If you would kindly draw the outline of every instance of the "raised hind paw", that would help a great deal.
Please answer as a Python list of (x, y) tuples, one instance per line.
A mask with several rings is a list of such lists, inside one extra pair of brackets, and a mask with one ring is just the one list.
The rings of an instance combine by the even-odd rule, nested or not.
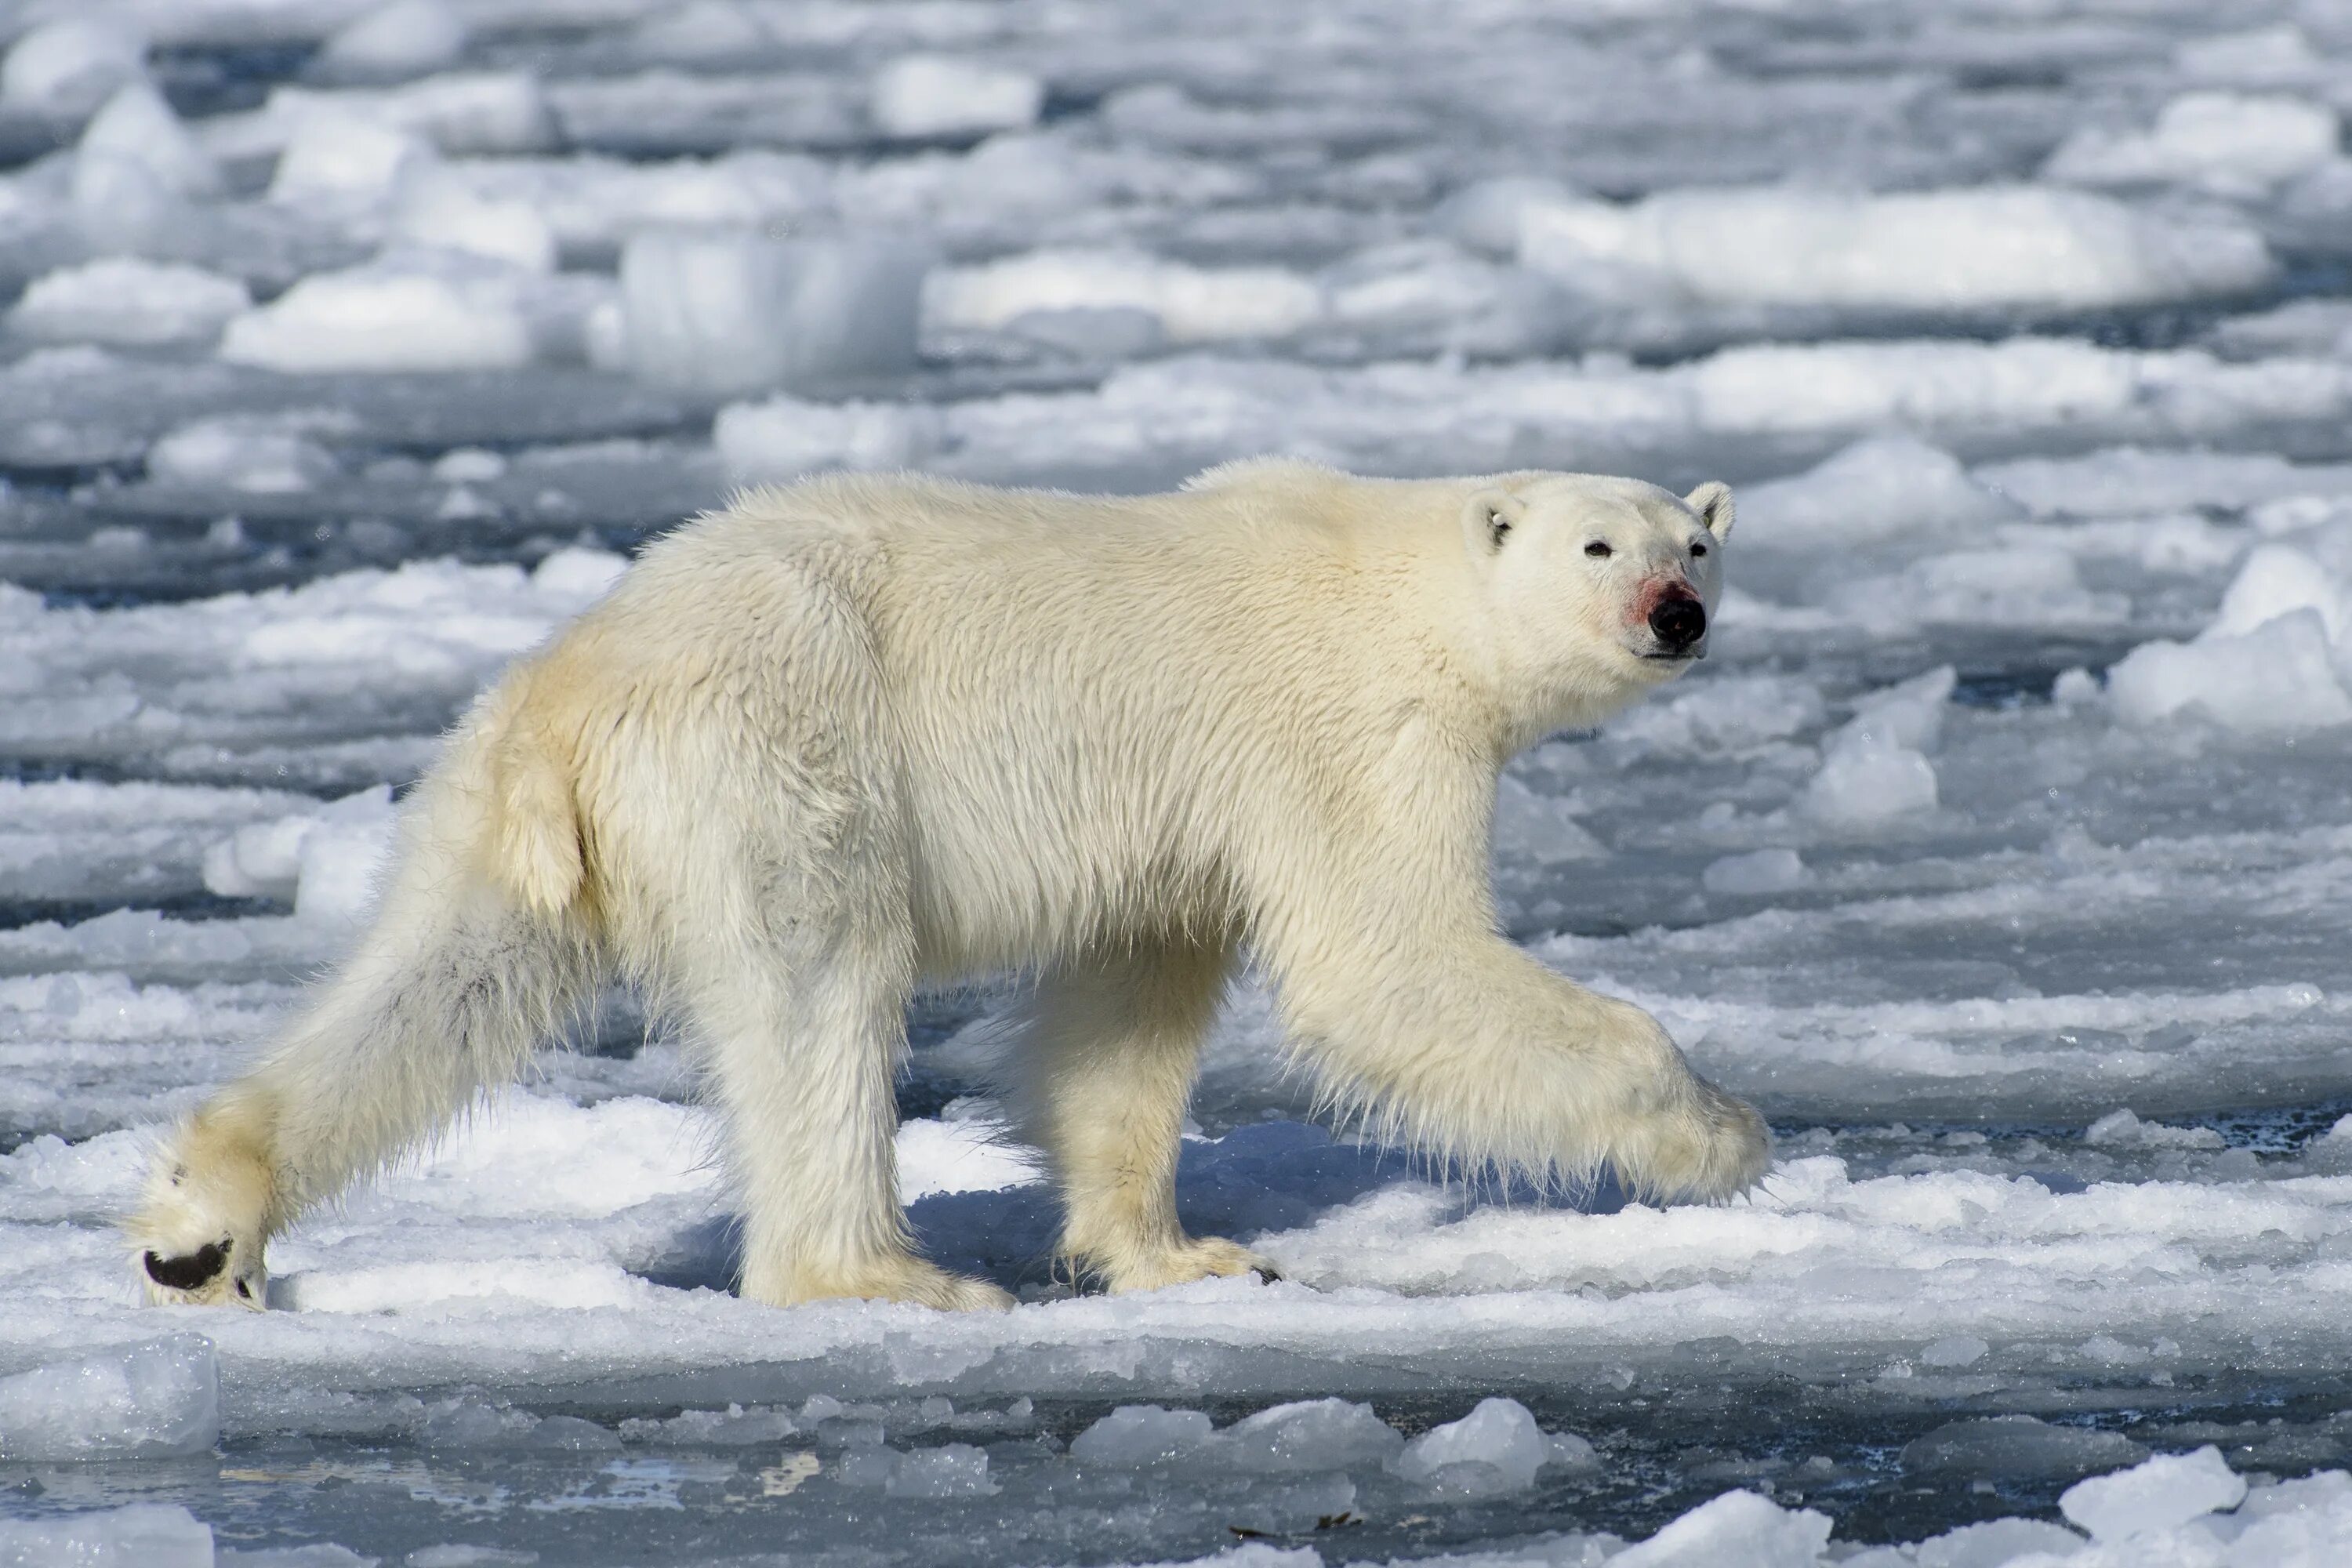
[(1157, 1289), (1211, 1277), (1234, 1277), (1253, 1273), (1270, 1282), (1282, 1278), (1274, 1262), (1225, 1238), (1205, 1237), (1187, 1240), (1178, 1246), (1126, 1258), (1114, 1264), (1098, 1262), (1095, 1267), (1108, 1290), (1118, 1293)]

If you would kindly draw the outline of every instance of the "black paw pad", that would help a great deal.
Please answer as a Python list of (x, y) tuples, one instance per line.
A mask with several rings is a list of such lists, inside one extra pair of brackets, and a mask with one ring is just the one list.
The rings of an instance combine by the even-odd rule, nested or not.
[(166, 1288), (182, 1290), (195, 1290), (219, 1275), (226, 1264), (232, 1243), (226, 1240), (204, 1246), (187, 1256), (165, 1258), (150, 1250), (143, 1255), (144, 1268), (151, 1279)]

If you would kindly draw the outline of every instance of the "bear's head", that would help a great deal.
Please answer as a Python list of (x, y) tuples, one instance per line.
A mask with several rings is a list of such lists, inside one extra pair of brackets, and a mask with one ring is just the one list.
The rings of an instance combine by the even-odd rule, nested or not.
[(1704, 654), (1722, 582), (1723, 550), (1736, 515), (1729, 488), (1713, 480), (1682, 498), (1645, 482), (1603, 476), (1543, 473), (1481, 487), (1462, 512), (1464, 540), (1483, 599), (1496, 675), (1513, 717), (1536, 732), (1593, 722), (1649, 688), (1678, 675)]

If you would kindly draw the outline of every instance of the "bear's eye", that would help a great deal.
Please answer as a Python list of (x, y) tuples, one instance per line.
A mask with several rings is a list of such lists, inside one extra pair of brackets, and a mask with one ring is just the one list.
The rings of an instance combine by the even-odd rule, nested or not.
[(1708, 552), (1707, 546), (1702, 542), (1694, 542), (1689, 547), (1692, 557), (1696, 559), (1705, 557)]
[(1584, 552), (1588, 557), (1600, 558), (1609, 557), (1613, 554), (1613, 550), (1606, 542), (1593, 541), (1585, 545)]

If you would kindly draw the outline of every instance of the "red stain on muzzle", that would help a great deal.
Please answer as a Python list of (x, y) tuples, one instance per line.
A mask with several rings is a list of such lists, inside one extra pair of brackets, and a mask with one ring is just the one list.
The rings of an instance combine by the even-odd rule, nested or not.
[(1628, 625), (1647, 626), (1660, 605), (1675, 600), (1700, 602), (1700, 596), (1687, 581), (1679, 575), (1649, 578), (1642, 585), (1626, 617)]

